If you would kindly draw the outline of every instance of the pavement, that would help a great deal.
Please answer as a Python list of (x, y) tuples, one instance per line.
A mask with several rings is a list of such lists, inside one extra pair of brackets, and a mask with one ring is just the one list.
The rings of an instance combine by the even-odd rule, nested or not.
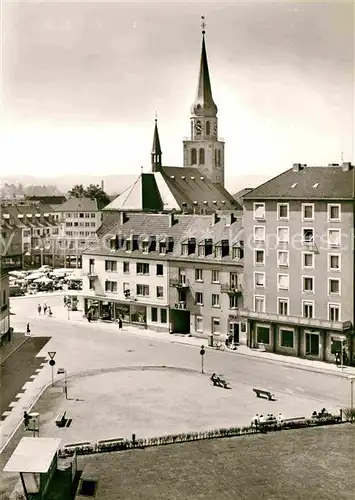
[[(355, 375), (355, 369), (347, 367), (342, 371), (334, 365), (325, 363), (252, 350), (245, 346), (239, 346), (237, 351), (220, 351), (207, 347), (207, 339), (175, 335), (127, 326), (120, 332), (117, 324), (102, 322), (87, 322), (81, 311), (69, 311), (63, 307), (63, 293), (11, 298), (12, 325), (17, 332), (25, 331), (27, 323), (31, 325), (32, 339), (52, 337), (37, 355), (43, 367), (24, 384), (17, 372), (8, 382), (13, 393), (21, 392), (20, 398), (13, 402), (12, 410), (0, 424), (0, 470), (24, 433), (21, 426), (23, 411), (35, 408), (41, 415), (41, 435), (63, 437), (63, 443), (110, 438), (133, 433), (146, 436), (174, 432), (247, 424), (254, 413), (281, 412), (287, 417), (302, 416), (325, 407), (332, 412), (349, 405), (349, 375)], [(207, 379), (212, 372), (221, 373), (231, 383), (232, 391), (213, 387)], [(70, 426), (59, 430), (53, 423), (57, 413), (65, 408), (72, 422)], [(272, 403), (254, 396), (252, 387), (270, 389), (278, 400)], [(48, 351), (56, 351), (55, 385), (51, 388), (51, 369), (48, 363)], [(64, 377), (56, 375), (56, 369), (64, 366), (68, 375), (69, 400), (65, 399), (63, 391)], [(37, 315), (37, 304), (45, 302), (51, 306), (54, 316)], [(204, 368), (206, 375), (201, 375), (201, 357), (199, 353), (201, 345), (205, 345)]]

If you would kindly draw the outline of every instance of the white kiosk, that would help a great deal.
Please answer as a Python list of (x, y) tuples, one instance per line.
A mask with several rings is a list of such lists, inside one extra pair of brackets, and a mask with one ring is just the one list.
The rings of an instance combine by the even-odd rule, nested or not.
[(23, 437), (4, 468), (3, 472), (18, 472), (20, 475), (26, 498), (41, 500), (45, 495), (53, 475), (57, 469), (57, 453), (62, 439), (55, 438)]

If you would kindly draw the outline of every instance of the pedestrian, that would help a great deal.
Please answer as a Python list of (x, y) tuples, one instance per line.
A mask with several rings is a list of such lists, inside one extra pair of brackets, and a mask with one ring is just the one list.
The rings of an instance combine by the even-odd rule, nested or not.
[(119, 330), (122, 330), (123, 325), (121, 317), (120, 316), (118, 320)]
[(63, 301), (65, 307), (67, 303), (67, 299), (65, 295), (63, 298)]
[(91, 311), (89, 310), (87, 314), (87, 319), (90, 324), (91, 321)]
[(46, 303), (44, 303), (43, 310), (44, 314), (46, 314), (48, 307)]
[(258, 427), (259, 422), (259, 418), (258, 414), (254, 414), (256, 415), (252, 418), (252, 428), (253, 426)]
[(37, 307), (38, 311), (38, 314), (42, 314), (41, 313), (42, 308), (40, 304), (38, 304), (38, 309)]
[(28, 411), (24, 411), (23, 419), (24, 423), (25, 430), (28, 430), (29, 420), (30, 418), (27, 412)]
[(30, 329), (30, 325), (31, 324), (27, 323), (26, 331), (27, 335), (30, 335), (31, 330)]
[(277, 415), (277, 421), (279, 425), (282, 425), (284, 421), (284, 418), (281, 412)]
[(52, 315), (52, 311), (50, 306), (48, 306), (48, 314), (50, 318)]
[(335, 354), (335, 361), (337, 366), (339, 366), (341, 362), (340, 358), (340, 354), (338, 350)]

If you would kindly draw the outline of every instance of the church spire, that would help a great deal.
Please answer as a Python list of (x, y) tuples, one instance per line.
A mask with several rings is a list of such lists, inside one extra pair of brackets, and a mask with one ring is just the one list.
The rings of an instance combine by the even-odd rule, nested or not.
[(162, 163), (162, 153), (160, 143), (158, 128), (157, 121), (157, 116), (155, 119), (155, 123), (153, 141), (152, 149), (151, 154), (151, 158), (152, 172), (157, 172), (161, 171)]
[(197, 93), (196, 98), (191, 107), (191, 113), (195, 116), (212, 117), (216, 117), (218, 109), (213, 100), (211, 87), (205, 41), (205, 29), (206, 25), (204, 21), (204, 17), (202, 15), (202, 45), (200, 65)]

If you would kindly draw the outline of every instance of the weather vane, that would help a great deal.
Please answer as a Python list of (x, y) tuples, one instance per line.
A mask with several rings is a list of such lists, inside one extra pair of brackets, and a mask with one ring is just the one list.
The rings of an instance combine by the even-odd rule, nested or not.
[(203, 16), (201, 16), (202, 21), (201, 25), (202, 31), (203, 36), (205, 33), (206, 24), (205, 21), (205, 17)]

